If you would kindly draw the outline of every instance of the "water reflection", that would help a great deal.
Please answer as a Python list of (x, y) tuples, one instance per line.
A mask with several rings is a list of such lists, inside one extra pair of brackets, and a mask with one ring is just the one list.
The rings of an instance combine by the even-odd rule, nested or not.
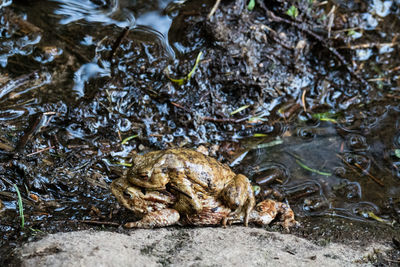
[(69, 24), (73, 22), (77, 22), (81, 20), (88, 22), (97, 22), (102, 23), (106, 25), (110, 24), (114, 24), (120, 27), (130, 27), (134, 26), (135, 22), (135, 18), (132, 13), (120, 7), (118, 0), (111, 0), (103, 3), (101, 2), (97, 3), (93, 1), (87, 0), (65, 0), (67, 1), (59, 0), (52, 0), (61, 4), (59, 6), (54, 12), (56, 14), (61, 16), (63, 18), (58, 22), (61, 24)]

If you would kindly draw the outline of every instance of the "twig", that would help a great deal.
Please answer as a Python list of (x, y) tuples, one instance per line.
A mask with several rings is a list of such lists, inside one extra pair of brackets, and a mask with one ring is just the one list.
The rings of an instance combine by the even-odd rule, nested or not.
[(303, 109), (305, 113), (307, 113), (306, 106), (305, 98), (306, 92), (306, 91), (304, 88), (302, 95), (302, 99)]
[(25, 156), (27, 156), (27, 157), (41, 153), (48, 150), (56, 148), (53, 146), (49, 147), (48, 147), (37, 151), (29, 154)]
[(108, 61), (111, 61), (115, 54), (118, 48), (121, 44), (124, 39), (125, 39), (129, 32), (129, 28), (128, 26), (123, 29), (123, 30), (116, 40), (112, 47), (110, 54), (108, 58)]
[(376, 47), (380, 48), (384, 46), (386, 46), (391, 47), (399, 44), (398, 42), (392, 43), (378, 43), (374, 42), (376, 43), (368, 43), (355, 45), (347, 46), (341, 46), (337, 48), (340, 49), (353, 49), (351, 50), (366, 48), (371, 48)]
[(170, 103), (176, 107), (180, 108), (188, 112), (191, 112), (189, 109), (178, 103), (174, 102), (171, 101)]
[(209, 117), (205, 116), (207, 117), (200, 117), (205, 121), (219, 122), (224, 123), (241, 123), (241, 121), (236, 120), (238, 119), (225, 118), (221, 118), (221, 119)]
[(372, 175), (366, 170), (362, 168), (363, 167), (358, 164), (359, 163), (354, 163), (354, 165), (358, 168), (369, 177), (374, 181), (379, 184), (379, 185), (384, 186), (384, 183), (380, 180)]
[(384, 258), (386, 261), (396, 263), (400, 263), (400, 257), (398, 260), (394, 260), (386, 258)]
[[(359, 164), (355, 163), (354, 165), (365, 174), (374, 181), (381, 186), (384, 186), (384, 183), (375, 177), (370, 174), (369, 172), (362, 168)], [(357, 173), (358, 173), (357, 169), (356, 169), (344, 159), (341, 155), (337, 154), (336, 154), (344, 163), (354, 171)]]
[(216, 0), (216, 1), (213, 7), (207, 17), (208, 20), (212, 17), (218, 8), (218, 7), (220, 4), (221, 0)]

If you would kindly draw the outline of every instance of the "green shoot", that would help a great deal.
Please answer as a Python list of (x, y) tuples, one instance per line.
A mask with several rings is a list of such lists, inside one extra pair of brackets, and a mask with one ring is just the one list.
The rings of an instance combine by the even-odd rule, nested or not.
[(123, 145), (132, 139), (136, 138), (137, 137), (139, 136), (136, 134), (137, 135), (133, 135), (128, 137), (124, 139), (121, 143)]
[(287, 10), (286, 14), (293, 18), (296, 18), (298, 16), (299, 12), (297, 8), (293, 5)]
[(202, 52), (199, 52), (199, 53), (196, 59), (194, 67), (192, 69), (187, 76), (181, 79), (174, 79), (168, 76), (167, 77), (173, 82), (179, 85), (180, 86), (184, 84), (189, 81), (191, 77), (194, 73), (200, 61), (202, 56)]
[(332, 174), (327, 172), (323, 172), (309, 167), (303, 163), (299, 160), (297, 158), (296, 162), (298, 165), (307, 170), (311, 172), (312, 172), (322, 175), (327, 176), (331, 176)]
[(261, 133), (260, 133), (256, 133), (252, 136), (255, 137), (265, 137), (269, 135)]
[(247, 7), (248, 10), (251, 11), (254, 9), (255, 5), (255, 0), (250, 0)]
[(268, 143), (260, 144), (255, 147), (255, 149), (259, 149), (271, 147), (282, 144), (283, 142), (283, 140), (279, 139), (275, 140), (274, 140)]
[(118, 162), (116, 164), (127, 167), (131, 167), (134, 165), (130, 163)]
[(24, 225), (25, 223), (24, 219), (23, 206), (22, 198), (19, 190), (16, 184), (13, 184), (14, 187), (17, 193), (18, 199), (19, 215), (21, 219), (21, 228), (24, 229)]
[(233, 115), (240, 112), (241, 111), (248, 108), (249, 106), (250, 108), (250, 105), (246, 105), (244, 106), (243, 106), (231, 112), (230, 115)]
[(337, 120), (333, 118), (337, 115), (330, 112), (325, 112), (323, 113), (318, 113), (312, 114), (312, 117), (319, 120), (324, 121), (328, 121), (333, 123), (337, 123)]
[(45, 233), (45, 232), (38, 229), (36, 229), (29, 227), (29, 230), (31, 230), (31, 234), (32, 236), (36, 236), (37, 234), (41, 234)]
[(395, 156), (398, 158), (400, 158), (400, 149), (395, 149), (394, 152)]
[(347, 33), (348, 36), (352, 36), (356, 34), (356, 31), (352, 29), (353, 30), (349, 30)]
[(378, 216), (374, 213), (371, 211), (363, 211), (359, 212), (359, 214), (366, 218), (370, 218), (379, 222), (384, 223), (390, 225), (394, 226), (393, 225), (393, 223)]

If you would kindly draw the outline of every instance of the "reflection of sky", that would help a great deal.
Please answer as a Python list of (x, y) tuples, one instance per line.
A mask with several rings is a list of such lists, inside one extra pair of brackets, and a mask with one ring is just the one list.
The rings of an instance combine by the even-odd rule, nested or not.
[(148, 12), (143, 14), (136, 18), (136, 24), (139, 25), (144, 25), (149, 27), (161, 33), (166, 37), (168, 36), (168, 32), (172, 22), (171, 18), (170, 18), (166, 15), (161, 15), (160, 12), (156, 11), (151, 11), (153, 12)]
[[(60, 24), (67, 24), (81, 20), (85, 20), (89, 22), (98, 22), (106, 24), (115, 24), (121, 27), (128, 26), (132, 24), (134, 20), (133, 15), (127, 14), (123, 14), (126, 12), (121, 12), (119, 6), (118, 1), (111, 1), (108, 8), (102, 8), (88, 0), (52, 0), (60, 3), (59, 8), (54, 11), (55, 14), (63, 16), (61, 20), (60, 19)], [(112, 16), (119, 16), (122, 20), (115, 20)]]
[[(128, 26), (132, 28), (136, 26), (143, 26), (147, 27), (146, 32), (153, 35), (157, 39), (161, 41), (165, 48), (167, 53), (173, 58), (174, 52), (169, 45), (167, 36), (172, 20), (169, 16), (162, 13), (165, 8), (172, 0), (158, 0), (158, 10), (147, 10), (134, 16), (132, 10), (135, 10), (135, 5), (126, 0), (110, 0), (107, 8), (98, 6), (90, 0), (51, 0), (59, 3), (58, 8), (53, 12), (60, 16), (60, 24), (67, 24), (85, 21), (89, 23), (101, 23), (104, 25), (108, 25), (112, 24), (121, 27)], [(74, 90), (77, 98), (83, 97), (85, 93), (85, 86), (89, 80), (110, 75), (109, 70), (99, 66), (95, 60), (81, 66), (74, 74)], [(86, 39), (81, 42), (91, 44), (91, 36), (86, 36)]]
[(140, 25), (148, 27), (162, 34), (164, 43), (168, 46), (167, 38), (169, 29), (173, 20), (169, 16), (162, 13), (171, 0), (158, 0), (157, 10), (152, 9), (135, 15), (138, 17), (136, 19), (131, 10), (135, 10), (135, 5), (128, 1), (124, 0), (110, 0), (107, 8), (98, 6), (90, 0), (51, 0), (60, 3), (54, 13), (61, 16), (60, 24), (67, 24), (79, 21), (86, 21), (90, 23), (102, 23), (106, 25), (113, 24), (120, 27)]
[[(133, 14), (126, 8), (128, 3), (123, 2), (125, 1), (111, 0), (107, 8), (101, 7), (89, 0), (52, 0), (59, 3), (59, 7), (53, 12), (56, 14), (61, 16), (60, 24), (67, 24), (82, 20), (89, 22), (97, 22), (107, 24), (114, 24), (120, 27), (131, 26), (134, 24), (147, 26), (162, 33), (166, 37), (172, 21), (167, 15), (163, 15), (162, 11), (170, 1), (159, 1), (158, 10), (152, 10), (141, 14), (137, 14), (136, 22)], [(132, 5), (130, 8), (135, 9)]]

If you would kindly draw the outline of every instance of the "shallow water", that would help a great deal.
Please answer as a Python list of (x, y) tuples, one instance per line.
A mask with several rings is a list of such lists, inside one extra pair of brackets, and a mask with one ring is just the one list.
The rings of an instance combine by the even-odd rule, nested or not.
[[(246, 174), (261, 188), (258, 197), (272, 197), (288, 202), (298, 216), (337, 216), (358, 220), (388, 224), (398, 223), (400, 215), (400, 188), (399, 63), (397, 38), (400, 26), (398, 1), (345, 2), (336, 1), (309, 7), (313, 12), (301, 14), (301, 18), (316, 22), (316, 32), (329, 22), (329, 11), (336, 7), (330, 39), (350, 67), (343, 67), (344, 61), (333, 55), (321, 42), (288, 24), (271, 22), (260, 7), (251, 12), (241, 8), (232, 9), (232, 3), (224, 3), (209, 22), (204, 21), (214, 1), (20, 1), (1, 1), (0, 37), (0, 137), (0, 231), (5, 234), (1, 242), (2, 252), (15, 245), (17, 240), (31, 236), (38, 231), (50, 232), (86, 228), (84, 220), (120, 222), (121, 214), (107, 186), (123, 168), (116, 163), (130, 161), (125, 158), (133, 151), (143, 152), (177, 146), (194, 147), (205, 145), (221, 160), (231, 164), (235, 170)], [(191, 80), (182, 86), (172, 83), (169, 78), (182, 78), (190, 71), (200, 50), (204, 54)], [(15, 185), (21, 190), (25, 217), (25, 229), (21, 230)], [(273, 3), (267, 7), (277, 13), (290, 7), (288, 3)], [(122, 144), (126, 137), (134, 138)]]

